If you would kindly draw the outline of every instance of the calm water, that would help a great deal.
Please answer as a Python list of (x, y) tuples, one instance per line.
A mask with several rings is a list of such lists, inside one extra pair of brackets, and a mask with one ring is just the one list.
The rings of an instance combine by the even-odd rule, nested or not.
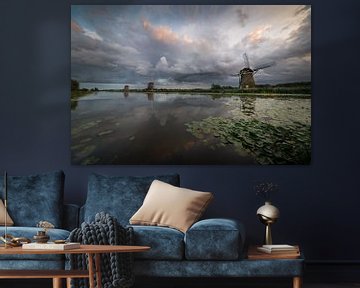
[[(290, 148), (283, 147), (276, 159), (266, 150), (270, 145), (277, 145), (276, 141), (285, 142), (292, 146), (294, 141), (301, 149), (306, 146), (305, 153), (310, 149), (310, 139), (308, 133), (302, 134), (298, 127), (309, 129), (311, 121), (311, 98), (287, 97), (279, 97), (233, 96), (219, 97), (195, 94), (158, 94), (132, 93), (125, 95), (120, 92), (107, 92), (99, 91), (72, 102), (71, 123), (72, 149), (72, 163), (85, 165), (92, 164), (253, 164), (284, 164), (280, 154)], [(295, 156), (286, 156), (287, 161), (298, 161)], [(291, 135), (298, 133), (295, 138)]]

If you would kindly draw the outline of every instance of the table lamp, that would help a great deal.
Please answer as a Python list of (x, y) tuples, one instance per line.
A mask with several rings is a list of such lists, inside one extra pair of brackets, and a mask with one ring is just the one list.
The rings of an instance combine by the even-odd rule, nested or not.
[(266, 225), (265, 230), (265, 237), (264, 241), (266, 245), (272, 245), (271, 225), (276, 222), (280, 215), (279, 209), (271, 204), (271, 202), (267, 201), (266, 200), (265, 205), (264, 205), (260, 207), (257, 211), (257, 214), (261, 222), (265, 225)]

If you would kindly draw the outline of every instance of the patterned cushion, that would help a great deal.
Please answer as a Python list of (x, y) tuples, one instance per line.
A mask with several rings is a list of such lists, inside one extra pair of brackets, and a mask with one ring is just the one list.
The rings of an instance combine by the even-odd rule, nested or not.
[(87, 223), (93, 221), (95, 214), (99, 212), (105, 212), (110, 214), (115, 217), (120, 224), (124, 226), (128, 224), (131, 217), (141, 206), (151, 184), (153, 180), (157, 179), (176, 186), (180, 186), (179, 174), (141, 177), (127, 176), (106, 176), (97, 174), (93, 174), (89, 176), (88, 191), (86, 202), (84, 206), (84, 219)]

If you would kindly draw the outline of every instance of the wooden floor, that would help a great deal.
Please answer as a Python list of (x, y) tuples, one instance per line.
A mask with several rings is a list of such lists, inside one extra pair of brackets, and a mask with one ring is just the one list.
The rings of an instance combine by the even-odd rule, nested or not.
[(304, 288), (349, 288), (360, 287), (360, 283), (338, 283), (336, 284), (308, 284), (304, 285)]
[[(246, 283), (242, 283), (225, 285), (202, 285), (198, 283), (194, 284), (187, 284), (179, 286), (178, 284), (170, 283), (167, 285), (162, 284), (158, 285), (154, 283), (148, 283), (147, 285), (143, 283), (135, 284), (134, 288), (192, 288), (196, 287), (201, 288), (209, 288), (207, 287), (216, 288), (291, 288), (291, 283), (282, 282), (276, 283), (257, 283), (257, 281), (246, 281)], [(52, 282), (47, 279), (37, 280), (0, 280), (0, 288), (52, 288)], [(360, 288), (360, 283), (304, 283), (303, 288)]]

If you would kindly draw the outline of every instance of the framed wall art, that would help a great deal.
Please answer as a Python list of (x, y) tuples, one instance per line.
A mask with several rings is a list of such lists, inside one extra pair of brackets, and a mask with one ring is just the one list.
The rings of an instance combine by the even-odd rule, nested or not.
[(311, 6), (300, 5), (71, 5), (71, 161), (77, 165), (106, 164), (234, 164), (238, 165), (249, 164), (263, 165), (272, 164), (311, 164)]

